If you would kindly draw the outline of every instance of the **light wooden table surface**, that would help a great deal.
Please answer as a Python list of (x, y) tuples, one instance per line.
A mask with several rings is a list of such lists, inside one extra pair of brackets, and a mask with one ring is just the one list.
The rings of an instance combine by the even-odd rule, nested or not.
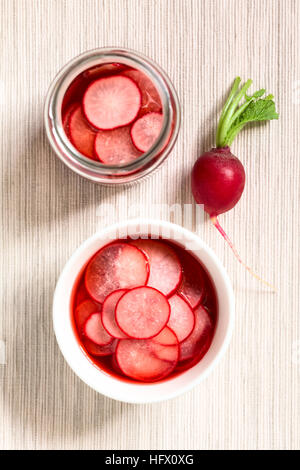
[[(299, 380), (300, 376), (299, 266), (300, 88), (300, 0), (282, 0), (1, 0), (1, 84), (2, 254), (0, 258), (2, 278), (0, 330), (1, 348), (6, 347), (6, 364), (0, 366), (0, 448), (11, 449), (217, 449), (300, 448)], [(78, 245), (99, 228), (119, 218), (126, 219), (132, 203), (143, 202), (142, 215), (160, 216), (153, 204), (187, 204), (192, 202), (189, 180), (190, 170), (197, 156), (214, 143), (213, 135), (222, 102), (235, 75), (253, 79), (257, 88), (264, 87), (276, 97), (281, 120), (244, 131), (233, 145), (233, 151), (244, 163), (247, 173), (247, 185), (242, 199), (236, 208), (219, 219), (248, 263), (279, 288), (275, 296), (250, 277), (237, 262), (212, 225), (207, 221), (199, 226), (198, 233), (220, 257), (232, 280), (236, 297), (236, 324), (230, 348), (218, 367), (207, 380), (192, 391), (174, 400), (155, 405), (137, 406), (119, 403), (97, 394), (81, 382), (65, 363), (54, 338), (51, 315), (52, 296), (57, 278), (66, 261)], [(133, 48), (156, 60), (169, 74), (180, 96), (183, 114), (182, 128), (175, 148), (165, 165), (148, 180), (127, 189), (105, 188), (86, 181), (68, 170), (56, 157), (48, 145), (43, 126), (43, 103), (49, 83), (65, 62), (87, 49), (111, 45)], [(115, 204), (116, 212), (102, 216), (103, 204)]]

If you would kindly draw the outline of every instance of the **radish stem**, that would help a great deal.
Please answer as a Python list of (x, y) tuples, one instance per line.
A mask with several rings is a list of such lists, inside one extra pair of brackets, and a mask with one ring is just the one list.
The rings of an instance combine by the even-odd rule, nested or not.
[(236, 94), (241, 81), (240, 77), (236, 77), (233, 86), (225, 104), (222, 110), (217, 130), (216, 139), (218, 141), (221, 128), (224, 118), (233, 99)]
[(246, 92), (251, 85), (252, 84), (252, 80), (247, 80), (247, 81), (235, 97), (227, 110), (223, 120), (220, 127), (220, 131), (219, 136), (217, 140), (217, 147), (222, 147), (226, 146), (226, 139), (227, 133), (232, 123), (232, 118), (237, 107), (240, 101), (245, 95)]

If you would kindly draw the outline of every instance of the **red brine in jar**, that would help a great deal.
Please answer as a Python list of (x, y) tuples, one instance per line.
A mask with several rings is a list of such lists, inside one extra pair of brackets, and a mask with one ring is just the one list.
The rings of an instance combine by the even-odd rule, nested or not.
[(157, 140), (162, 129), (163, 121), (162, 103), (158, 91), (148, 76), (141, 71), (119, 63), (110, 63), (93, 67), (83, 72), (75, 78), (66, 91), (62, 105), (62, 120), (65, 133), (72, 144), (83, 156), (106, 165), (125, 165), (132, 162), (148, 151)]
[(122, 239), (109, 244), (100, 249), (89, 261), (84, 271), (80, 274), (74, 287), (71, 313), (74, 330), (80, 346), (93, 364), (101, 370), (121, 380), (143, 383), (150, 383), (169, 379), (192, 367), (200, 361), (209, 349), (212, 341), (218, 316), (218, 305), (214, 286), (206, 270), (193, 254), (175, 243), (162, 239), (158, 240), (146, 239), (141, 240)]

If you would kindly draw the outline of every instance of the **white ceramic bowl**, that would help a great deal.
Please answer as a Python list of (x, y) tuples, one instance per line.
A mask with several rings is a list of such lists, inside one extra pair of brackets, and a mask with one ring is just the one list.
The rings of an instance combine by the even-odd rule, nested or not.
[[(74, 253), (65, 266), (58, 280), (54, 296), (53, 311), (54, 328), (59, 347), (69, 365), (78, 376), (88, 385), (98, 392), (117, 400), (132, 403), (147, 403), (156, 402), (172, 398), (190, 389), (204, 379), (217, 364), (227, 348), (232, 334), (234, 315), (234, 294), (227, 273), (219, 260), (212, 250), (197, 236), (180, 226), (163, 221), (138, 219), (126, 221), (109, 227), (89, 238)], [(216, 289), (219, 307), (217, 324), (212, 343), (209, 350), (200, 362), (180, 375), (160, 383), (144, 384), (131, 383), (119, 380), (101, 371), (95, 367), (81, 349), (75, 336), (71, 322), (71, 300), (73, 287), (78, 276), (94, 253), (103, 246), (115, 239), (126, 235), (147, 234), (162, 236), (176, 241), (181, 245), (188, 248), (202, 263), (206, 268), (212, 279)]]

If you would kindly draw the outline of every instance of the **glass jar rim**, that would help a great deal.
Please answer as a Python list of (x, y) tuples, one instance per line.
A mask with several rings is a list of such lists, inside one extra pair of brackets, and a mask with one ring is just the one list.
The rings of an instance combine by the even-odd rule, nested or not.
[[(159, 66), (146, 56), (130, 49), (105, 47), (84, 52), (67, 63), (58, 73), (51, 84), (46, 97), (45, 106), (45, 124), (47, 135), (52, 146), (59, 158), (72, 169), (83, 176), (87, 176), (86, 171), (90, 172), (95, 175), (93, 179), (97, 180), (97, 176), (111, 177), (111, 176), (122, 177), (138, 171), (146, 166), (161, 152), (163, 158), (158, 158), (157, 167), (165, 157), (164, 153), (169, 153), (176, 140), (180, 125), (180, 107), (177, 94), (168, 76)], [(124, 63), (145, 73), (151, 80), (157, 88), (162, 102), (163, 116), (163, 125), (159, 136), (150, 149), (132, 162), (121, 165), (108, 165), (95, 161), (83, 156), (71, 143), (64, 132), (62, 121), (61, 110), (62, 101), (66, 91), (74, 79), (82, 72), (94, 66), (106, 63)], [(169, 140), (174, 117), (175, 121), (171, 136)], [(171, 104), (175, 105), (176, 113), (175, 114)]]

